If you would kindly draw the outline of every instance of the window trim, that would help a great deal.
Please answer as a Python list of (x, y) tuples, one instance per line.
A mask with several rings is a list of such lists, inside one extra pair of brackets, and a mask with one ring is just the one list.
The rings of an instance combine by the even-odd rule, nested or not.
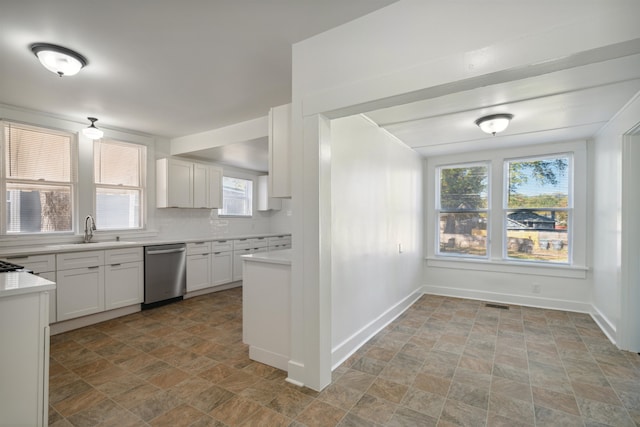
[(425, 229), (425, 255), (426, 265), (430, 267), (511, 273), (574, 278), (585, 278), (588, 270), (587, 261), (587, 222), (589, 214), (587, 207), (588, 190), (587, 173), (587, 141), (576, 141), (552, 143), (483, 151), (466, 152), (426, 158), (425, 180), (435, 179), (435, 169), (441, 166), (479, 162), (483, 160), (491, 162), (492, 167), (490, 185), (494, 190), (503, 188), (504, 182), (503, 176), (504, 160), (531, 157), (553, 156), (568, 153), (573, 154), (573, 249), (573, 264), (542, 263), (538, 262), (534, 263), (502, 259), (503, 242), (501, 236), (504, 222), (502, 213), (496, 216), (495, 212), (502, 212), (502, 196), (491, 198), (490, 208), (494, 213), (490, 222), (490, 258), (486, 259), (439, 256), (435, 250), (436, 240), (433, 232), (435, 221), (435, 197), (436, 185), (425, 185), (426, 194), (425, 201), (425, 215), (428, 225)]

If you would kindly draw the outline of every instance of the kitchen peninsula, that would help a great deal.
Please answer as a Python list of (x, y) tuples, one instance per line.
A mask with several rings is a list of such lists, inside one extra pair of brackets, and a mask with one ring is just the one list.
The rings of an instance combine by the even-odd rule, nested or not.
[(291, 277), (291, 249), (282, 250), (241, 256), (243, 260), (243, 341), (249, 345), (249, 357), (254, 360), (287, 371), (290, 354), (291, 316), (291, 299), (290, 295)]
[(49, 293), (55, 289), (55, 283), (27, 272), (0, 272), (0, 335), (3, 341), (0, 369), (0, 384), (11, 385), (0, 388), (0, 425), (10, 425), (47, 426), (48, 400), (49, 332)]

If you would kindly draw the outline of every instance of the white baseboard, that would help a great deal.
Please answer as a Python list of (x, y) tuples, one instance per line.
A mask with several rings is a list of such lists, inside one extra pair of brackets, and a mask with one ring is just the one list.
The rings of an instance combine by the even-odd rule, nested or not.
[(54, 335), (102, 322), (135, 313), (141, 311), (140, 303), (135, 305), (129, 306), (77, 318), (59, 322), (50, 325), (50, 334)]
[(613, 344), (617, 346), (616, 338), (617, 336), (617, 332), (616, 328), (612, 322), (603, 314), (602, 314), (598, 308), (592, 305), (592, 310), (590, 314), (592, 318), (602, 331)]
[(287, 356), (276, 353), (254, 346), (249, 346), (249, 358), (256, 361), (286, 371), (289, 365), (289, 357)]
[(591, 314), (592, 310), (591, 304), (579, 301), (563, 300), (522, 295), (508, 294), (459, 288), (426, 285), (422, 287), (423, 293), (444, 296), (463, 298), (510, 304), (542, 308), (576, 312)]
[(302, 363), (293, 360), (289, 360), (287, 369), (288, 375), (286, 381), (290, 383), (301, 387), (305, 385), (303, 380), (305, 373), (305, 365)]
[(395, 319), (414, 303), (423, 293), (421, 289), (417, 289), (385, 312), (338, 345), (332, 349), (331, 362), (332, 360), (332, 370), (336, 368), (356, 351), (371, 338)]
[(226, 284), (210, 287), (190, 292), (189, 292), (183, 296), (183, 299), (187, 299), (198, 296), (229, 289), (242, 286), (242, 281), (237, 281)]

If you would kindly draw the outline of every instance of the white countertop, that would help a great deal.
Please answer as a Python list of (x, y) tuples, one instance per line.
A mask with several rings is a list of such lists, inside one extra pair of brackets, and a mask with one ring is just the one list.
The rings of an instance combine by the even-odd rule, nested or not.
[(143, 239), (136, 241), (109, 241), (82, 243), (49, 244), (34, 246), (0, 247), (0, 257), (44, 254), (68, 252), (79, 252), (91, 250), (100, 250), (130, 247), (137, 247), (181, 243), (187, 243), (207, 241), (222, 241), (242, 239), (284, 236), (290, 235), (290, 233), (268, 233), (266, 234), (259, 234), (227, 236), (222, 237), (220, 236), (215, 237), (205, 236), (198, 238), (193, 237), (182, 239)]
[(0, 298), (16, 295), (52, 290), (56, 287), (55, 283), (36, 275), (24, 272), (7, 272), (5, 273), (0, 273)]
[(286, 249), (274, 251), (262, 252), (240, 256), (245, 261), (250, 261), (277, 264), (291, 265), (291, 249)]

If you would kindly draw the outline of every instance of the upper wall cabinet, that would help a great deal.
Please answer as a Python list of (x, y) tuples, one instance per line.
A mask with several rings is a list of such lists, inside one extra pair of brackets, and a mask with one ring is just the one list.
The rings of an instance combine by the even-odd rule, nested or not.
[(268, 188), (268, 175), (258, 176), (258, 211), (279, 210), (282, 208), (282, 200), (270, 196)]
[(269, 178), (268, 182), (270, 197), (291, 198), (291, 184), (290, 179), (291, 175), (290, 166), (291, 133), (291, 115), (292, 113), (291, 104), (271, 108), (269, 115)]
[(209, 165), (172, 158), (157, 159), (156, 168), (156, 203), (158, 208), (222, 208), (222, 169)]

